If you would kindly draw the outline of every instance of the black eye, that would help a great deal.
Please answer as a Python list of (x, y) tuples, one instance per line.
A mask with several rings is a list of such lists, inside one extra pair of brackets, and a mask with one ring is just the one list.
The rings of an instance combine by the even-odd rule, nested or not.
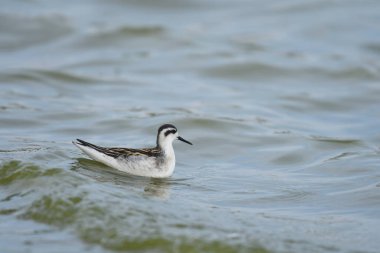
[(169, 130), (165, 132), (165, 136), (168, 136), (170, 134), (174, 134), (178, 131), (176, 130), (172, 129), (174, 130)]

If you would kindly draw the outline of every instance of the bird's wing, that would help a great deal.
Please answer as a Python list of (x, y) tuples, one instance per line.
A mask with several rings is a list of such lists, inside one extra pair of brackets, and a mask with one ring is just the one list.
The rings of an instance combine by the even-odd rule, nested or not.
[(107, 153), (106, 154), (114, 157), (125, 156), (125, 157), (134, 156), (141, 156), (156, 157), (160, 154), (160, 150), (159, 150), (156, 148), (133, 149), (130, 148), (105, 148)]
[(78, 144), (81, 145), (89, 147), (98, 151), (106, 155), (116, 158), (122, 156), (126, 157), (133, 156), (140, 156), (157, 157), (160, 153), (161, 151), (157, 148), (132, 149), (130, 148), (113, 148), (101, 147), (87, 142), (79, 139), (77, 139)]

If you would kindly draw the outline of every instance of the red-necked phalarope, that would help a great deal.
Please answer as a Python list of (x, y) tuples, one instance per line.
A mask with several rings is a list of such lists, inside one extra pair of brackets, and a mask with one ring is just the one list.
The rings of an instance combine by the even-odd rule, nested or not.
[(75, 145), (91, 158), (118, 170), (126, 172), (134, 175), (159, 178), (170, 177), (173, 173), (175, 166), (175, 155), (172, 143), (175, 139), (180, 140), (191, 145), (193, 144), (178, 135), (177, 129), (174, 125), (168, 124), (164, 124), (158, 129), (156, 147), (152, 148), (135, 149), (127, 148), (113, 148), (101, 147), (79, 139), (78, 139), (72, 143)]

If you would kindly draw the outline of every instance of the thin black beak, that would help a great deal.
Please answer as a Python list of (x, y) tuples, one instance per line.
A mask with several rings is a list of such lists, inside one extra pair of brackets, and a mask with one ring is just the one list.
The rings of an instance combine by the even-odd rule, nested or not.
[(194, 145), (192, 143), (186, 140), (179, 136), (178, 135), (177, 139), (191, 145)]

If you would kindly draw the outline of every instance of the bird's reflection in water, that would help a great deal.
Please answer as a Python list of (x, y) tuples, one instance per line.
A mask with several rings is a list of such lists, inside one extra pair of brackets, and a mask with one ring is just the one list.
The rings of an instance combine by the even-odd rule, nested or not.
[(114, 169), (95, 161), (88, 159), (82, 158), (78, 158), (76, 162), (74, 162), (72, 166), (72, 170), (101, 182), (110, 182), (114, 184), (129, 187), (131, 187), (135, 190), (143, 190), (143, 194), (146, 196), (153, 197), (165, 200), (170, 198), (170, 189), (172, 185), (188, 185), (184, 181), (188, 180), (186, 179), (155, 178), (150, 178), (131, 175)]

